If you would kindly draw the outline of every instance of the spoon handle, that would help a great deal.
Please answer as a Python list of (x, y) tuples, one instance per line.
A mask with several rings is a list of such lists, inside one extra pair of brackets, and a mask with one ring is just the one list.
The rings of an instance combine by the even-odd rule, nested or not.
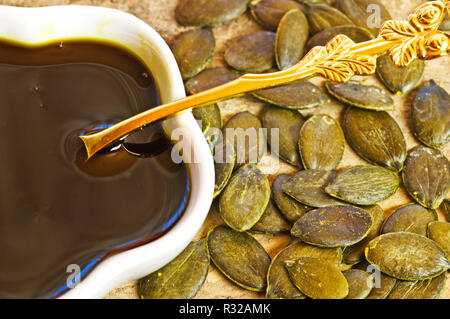
[(446, 11), (450, 11), (450, 0), (439, 0), (427, 2), (416, 8), (408, 17), (406, 21), (387, 21), (381, 26), (379, 36), (373, 40), (356, 44), (351, 39), (344, 35), (338, 35), (325, 45), (312, 48), (299, 63), (284, 71), (265, 74), (246, 74), (231, 82), (148, 110), (124, 120), (102, 131), (88, 135), (80, 136), (86, 147), (88, 158), (92, 157), (95, 153), (112, 142), (125, 136), (131, 132), (157, 120), (162, 119), (194, 107), (200, 107), (262, 89), (300, 81), (319, 75), (331, 81), (338, 82), (347, 82), (355, 75), (366, 75), (375, 73), (377, 56), (387, 53), (394, 63), (399, 66), (407, 66), (417, 58), (427, 60), (448, 54), (450, 50), (450, 35), (437, 30), (444, 18)]

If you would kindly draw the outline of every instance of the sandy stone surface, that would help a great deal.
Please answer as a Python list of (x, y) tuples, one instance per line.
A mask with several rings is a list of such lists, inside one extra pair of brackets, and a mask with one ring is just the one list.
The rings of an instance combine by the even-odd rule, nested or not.
[[(174, 9), (178, 0), (0, 0), (0, 4), (22, 6), (66, 5), (71, 4), (103, 6), (122, 10), (137, 16), (158, 31), (166, 41), (170, 42), (175, 35), (187, 29), (178, 25), (174, 19)], [(234, 284), (223, 276), (212, 264), (205, 283), (195, 298), (264, 298), (264, 294), (247, 291)], [(217, 44), (215, 57), (211, 63), (211, 67), (224, 65), (223, 54), (225, 49), (235, 37), (240, 36), (262, 30), (260, 26), (256, 24), (248, 12), (235, 21), (226, 25), (218, 26), (213, 29)], [(406, 96), (394, 96), (396, 104), (396, 109), (389, 113), (397, 120), (405, 135), (408, 149), (419, 144), (410, 131), (408, 121), (410, 104), (414, 91)], [(436, 60), (427, 62), (425, 73), (422, 82), (433, 79), (450, 93), (450, 56)], [(259, 116), (265, 104), (249, 96), (229, 100), (219, 104), (225, 121), (232, 115), (243, 110), (247, 110)], [(404, 19), (411, 10), (422, 2), (421, 0), (381, 0), (387, 7), (394, 19)], [(255, 236), (267, 250), (271, 257), (287, 245), (290, 240), (289, 235), (264, 235), (256, 234)], [(402, 187), (394, 196), (380, 203), (387, 216), (402, 205), (413, 201)], [(345, 106), (333, 100), (328, 104), (302, 114), (306, 116), (319, 113), (327, 113), (340, 120)], [(138, 298), (136, 282), (130, 282), (110, 292), (105, 298)], [(194, 240), (203, 238), (211, 226), (222, 222), (215, 202), (211, 208), (208, 218)], [(361, 159), (346, 145), (344, 156), (339, 169), (366, 163)], [(286, 173), (293, 173), (297, 170), (288, 164), (280, 163), (277, 174)], [(265, 156), (259, 166), (264, 167), (272, 167), (277, 162), (270, 156)], [(382, 86), (375, 76), (355, 78), (366, 83)], [(441, 294), (441, 298), (450, 298), (450, 279)], [(450, 158), (450, 144), (441, 149), (446, 156)], [(312, 82), (322, 85), (323, 80), (313, 78)], [(439, 211), (439, 219), (445, 220), (444, 215)], [(271, 182), (276, 175), (270, 175), (269, 178)]]

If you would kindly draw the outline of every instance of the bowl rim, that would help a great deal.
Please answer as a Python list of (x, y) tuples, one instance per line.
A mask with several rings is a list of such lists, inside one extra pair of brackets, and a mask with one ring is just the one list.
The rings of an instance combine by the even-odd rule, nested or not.
[[(147, 65), (159, 86), (161, 102), (165, 103), (185, 96), (184, 85), (175, 58), (164, 40), (150, 25), (130, 14), (116, 9), (93, 6), (77, 5), (69, 5), (38, 7), (20, 7), (0, 5), (0, 38), (16, 41), (26, 44), (38, 45), (57, 39), (65, 39), (76, 38), (76, 36), (61, 36), (61, 35), (79, 32), (86, 35), (78, 38), (106, 39), (125, 46), (142, 58)], [(114, 288), (142, 277), (162, 267), (179, 254), (189, 244), (200, 229), (208, 213), (213, 199), (214, 185), (214, 165), (210, 150), (197, 123), (189, 110), (165, 121), (164, 128), (172, 133), (177, 129), (181, 129), (184, 138), (188, 137), (186, 146), (190, 146), (195, 155), (195, 160), (188, 164), (191, 182), (190, 198), (184, 213), (171, 229), (160, 237), (148, 243), (112, 255), (102, 260), (82, 278), (76, 286), (63, 292), (57, 297), (62, 299), (83, 298), (101, 298)], [(130, 47), (127, 36), (133, 41), (139, 40), (145, 48), (147, 56), (143, 56), (136, 47)], [(166, 74), (153, 73), (154, 67), (164, 69)], [(97, 26), (97, 30), (90, 33), (89, 28)], [(126, 28), (129, 34), (122, 32)], [(184, 160), (188, 158), (183, 154)], [(163, 88), (161, 82), (165, 83)]]

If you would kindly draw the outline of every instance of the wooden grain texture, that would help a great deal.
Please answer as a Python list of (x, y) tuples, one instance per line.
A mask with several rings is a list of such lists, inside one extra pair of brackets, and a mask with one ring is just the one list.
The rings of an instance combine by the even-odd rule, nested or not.
[[(0, 5), (35, 6), (76, 4), (101, 6), (119, 9), (132, 14), (143, 20), (159, 32), (166, 41), (171, 41), (175, 35), (188, 29), (177, 25), (174, 19), (174, 9), (178, 0), (0, 0)], [(216, 52), (210, 67), (224, 66), (223, 53), (234, 37), (244, 35), (263, 30), (252, 18), (248, 12), (237, 20), (226, 25), (217, 26), (213, 30), (217, 45)], [(211, 266), (208, 276), (204, 285), (195, 298), (264, 298), (264, 294), (244, 290), (225, 278), (215, 267)], [(409, 119), (411, 101), (415, 90), (405, 97), (399, 96), (393, 96), (396, 106), (395, 110), (389, 112), (396, 120), (404, 132), (408, 149), (419, 144), (410, 132)], [(219, 103), (225, 122), (232, 114), (246, 110), (260, 116), (264, 103), (250, 96), (246, 96)], [(450, 78), (448, 74), (450, 67), (450, 56), (436, 60), (427, 62), (424, 76), (421, 83), (433, 78), (442, 87), (450, 93)], [(380, 0), (389, 10), (394, 19), (405, 19), (407, 14), (422, 2), (422, 0), (408, 0), (396, 1), (394, 6), (391, 0)], [(266, 249), (272, 258), (280, 250), (285, 247), (290, 240), (289, 235), (258, 235), (254, 235)], [(380, 203), (386, 214), (390, 214), (397, 208), (404, 204), (412, 202), (403, 187), (394, 196)], [(341, 121), (344, 108), (342, 104), (332, 99), (332, 103), (301, 113), (306, 116), (313, 114), (326, 113)], [(110, 292), (105, 298), (137, 298), (136, 282), (130, 282)], [(222, 222), (215, 202), (206, 221), (195, 239), (204, 238), (209, 228), (214, 225)], [(337, 169), (341, 169), (360, 164), (368, 164), (360, 158), (346, 144), (343, 160)], [(265, 155), (259, 165), (260, 168), (275, 168), (276, 162), (273, 157)], [(290, 174), (295, 172), (297, 168), (281, 162), (276, 174), (286, 173)], [(364, 83), (382, 86), (376, 77), (355, 77), (354, 80), (360, 80)], [(440, 298), (450, 299), (450, 279), (441, 293)], [(442, 150), (446, 157), (450, 158), (450, 142)], [(323, 80), (315, 79), (311, 81), (323, 88)], [(444, 215), (439, 211), (439, 220), (445, 220)], [(270, 183), (276, 175), (269, 175)]]

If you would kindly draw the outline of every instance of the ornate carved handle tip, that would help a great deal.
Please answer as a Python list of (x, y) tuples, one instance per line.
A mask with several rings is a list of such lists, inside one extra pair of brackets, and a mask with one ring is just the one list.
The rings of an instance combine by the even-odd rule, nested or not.
[(450, 35), (437, 30), (445, 17), (446, 11), (450, 13), (450, 0), (429, 1), (415, 9), (408, 17), (406, 21), (387, 21), (382, 25), (378, 38), (367, 42), (356, 44), (349, 38), (343, 35), (339, 35), (334, 38), (324, 47), (319, 46), (312, 49), (296, 67), (299, 70), (306, 68), (314, 68), (316, 72), (331, 81), (340, 82), (347, 82), (353, 75), (374, 74), (376, 66), (376, 57), (386, 51), (391, 60), (398, 66), (407, 66), (416, 59), (430, 60), (450, 53)]
[(416, 59), (428, 60), (445, 55), (450, 53), (450, 35), (437, 30), (445, 17), (446, 12), (450, 12), (450, 0), (429, 1), (415, 9), (408, 17), (406, 21), (388, 21), (383, 24), (380, 30), (380, 37), (387, 41), (396, 41), (389, 50), (388, 55), (397, 66), (406, 66)]

